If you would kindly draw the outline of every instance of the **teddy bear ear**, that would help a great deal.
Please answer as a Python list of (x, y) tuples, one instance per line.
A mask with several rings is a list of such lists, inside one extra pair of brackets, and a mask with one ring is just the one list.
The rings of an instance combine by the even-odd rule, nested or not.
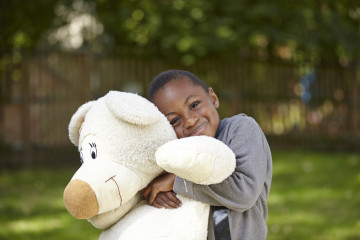
[(107, 106), (114, 115), (115, 116), (129, 123), (141, 125), (149, 125), (153, 124), (159, 120), (163, 116), (154, 104), (149, 101), (141, 96), (133, 93), (114, 91), (110, 91), (105, 97), (105, 99)]
[(84, 121), (85, 117), (85, 116), (91, 107), (94, 103), (94, 101), (90, 101), (80, 106), (78, 110), (74, 113), (71, 119), (68, 127), (69, 137), (71, 142), (76, 146), (78, 146), (79, 142), (80, 133), (81, 127)]

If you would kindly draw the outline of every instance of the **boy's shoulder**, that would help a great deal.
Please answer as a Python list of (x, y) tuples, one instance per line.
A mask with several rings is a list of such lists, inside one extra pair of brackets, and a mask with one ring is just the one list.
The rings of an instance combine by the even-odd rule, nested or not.
[(238, 125), (258, 125), (256, 121), (251, 117), (243, 113), (241, 113), (228, 118), (223, 119), (221, 122), (224, 122), (227, 126), (229, 124), (237, 126)]
[(241, 113), (242, 114), (238, 114), (231, 117), (222, 119), (219, 126), (218, 133), (217, 135), (224, 131), (227, 132), (238, 132), (255, 130), (259, 129), (259, 126), (257, 122), (251, 117), (245, 114)]

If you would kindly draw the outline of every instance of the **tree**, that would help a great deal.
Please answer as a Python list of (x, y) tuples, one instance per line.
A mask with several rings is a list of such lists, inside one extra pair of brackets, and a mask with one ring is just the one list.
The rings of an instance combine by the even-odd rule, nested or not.
[(192, 63), (196, 58), (208, 56), (227, 57), (250, 57), (260, 59), (276, 58), (315, 62), (326, 61), (335, 62), (340, 61), (344, 64), (360, 59), (360, 7), (358, 2), (349, 0), (337, 1), (323, 0), (317, 1), (307, 0), (296, 2), (284, 0), (272, 1), (259, 0), (255, 1), (245, 0), (197, 0), (187, 1), (183, 0), (141, 1), (124, 1), (96, 0), (97, 12), (100, 20), (104, 25), (107, 32), (114, 36), (118, 49), (131, 47), (132, 51), (141, 54), (153, 54), (167, 56), (180, 56), (184, 62)]
[(47, 30), (53, 25), (54, 10), (57, 0), (39, 0), (35, 2), (19, 0), (2, 0), (0, 3), (0, 31), (1, 35), (0, 42), (0, 56), (12, 54), (18, 51), (25, 52), (33, 50), (39, 40), (46, 30)]
[[(18, 0), (2, 0), (0, 4), (1, 22), (0, 55), (11, 54), (15, 57), (18, 52), (30, 51), (35, 48), (40, 39), (47, 31), (68, 23), (73, 15), (71, 11), (76, 12), (76, 5), (82, 4), (92, 6), (91, 14), (104, 26), (105, 32), (99, 31), (102, 36), (110, 36), (114, 41), (105, 40), (100, 41), (103, 47), (123, 53), (158, 56), (181, 59), (183, 63), (191, 64), (198, 58), (213, 56), (223, 58), (250, 58), (263, 60), (276, 59), (315, 63), (324, 62), (339, 62), (345, 66), (360, 59), (360, 3), (355, 0), (321, 0), (317, 1), (309, 0), (295, 2), (284, 0), (269, 1), (263, 0), (194, 0), (190, 1), (182, 0), (161, 0), (157, 1), (145, 0), (140, 1), (130, 0), (126, 1), (104, 0), (41, 0), (34, 2)], [(92, 41), (99, 41), (94, 37), (88, 37), (79, 48), (90, 45)], [(59, 14), (60, 5), (67, 7), (68, 14)]]

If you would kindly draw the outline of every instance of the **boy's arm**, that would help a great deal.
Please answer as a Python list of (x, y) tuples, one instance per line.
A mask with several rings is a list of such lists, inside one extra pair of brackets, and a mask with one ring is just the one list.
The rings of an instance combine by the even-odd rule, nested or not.
[(159, 208), (177, 208), (182, 204), (172, 191), (175, 178), (175, 174), (199, 184), (212, 184), (221, 182), (231, 174), (235, 168), (235, 156), (231, 149), (222, 142), (214, 138), (205, 136), (192, 137), (174, 140), (160, 147), (156, 153), (156, 163), (170, 173), (161, 176), (156, 179), (142, 191), (144, 198), (152, 205)]
[(141, 193), (146, 200), (147, 200), (149, 204), (154, 206), (158, 208), (162, 208), (163, 207), (172, 209), (181, 206), (181, 201), (174, 195), (176, 195), (173, 191), (172, 192), (175, 178), (174, 174), (165, 172), (157, 178), (150, 183), (146, 188), (141, 191)]
[(245, 117), (239, 122), (232, 123), (233, 125), (230, 130), (235, 133), (229, 141), (225, 142), (235, 153), (236, 157), (236, 166), (235, 170), (230, 176), (220, 183), (211, 185), (201, 185), (176, 177), (174, 187), (175, 192), (196, 200), (216, 206), (222, 206), (239, 211), (244, 211), (252, 207), (263, 190), (266, 179), (272, 177), (267, 175), (268, 168), (271, 168), (271, 154), (266, 140), (261, 129), (255, 121), (249, 117)]

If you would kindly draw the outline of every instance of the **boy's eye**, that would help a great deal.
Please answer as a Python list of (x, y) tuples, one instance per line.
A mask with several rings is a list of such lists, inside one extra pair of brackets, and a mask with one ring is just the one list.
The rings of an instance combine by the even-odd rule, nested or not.
[(192, 110), (198, 106), (200, 102), (201, 101), (197, 101), (193, 102), (190, 106), (190, 110)]
[(175, 125), (179, 120), (180, 122), (180, 117), (177, 117), (173, 118), (171, 121), (170, 119), (170, 123), (171, 125)]

